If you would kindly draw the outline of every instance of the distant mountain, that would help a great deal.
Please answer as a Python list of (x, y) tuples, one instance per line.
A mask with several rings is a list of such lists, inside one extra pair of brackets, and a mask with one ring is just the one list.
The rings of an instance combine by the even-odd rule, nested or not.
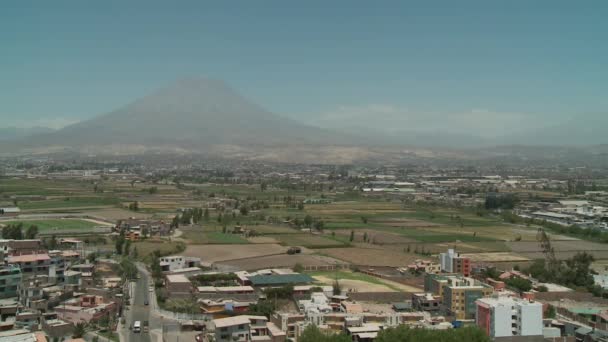
[(92, 119), (74, 124), (52, 133), (39, 136), (29, 141), (29, 147), (44, 146), (63, 146), (74, 149), (97, 148), (108, 145), (117, 146), (138, 146), (144, 148), (163, 148), (167, 147), (191, 150), (213, 145), (272, 145), (309, 144), (313, 145), (345, 143), (350, 140), (348, 136), (302, 124), (294, 120), (277, 115), (246, 99), (221, 81), (205, 79), (191, 79), (179, 81), (112, 112)]
[(497, 138), (496, 144), (510, 144), (514, 143), (522, 145), (551, 146), (582, 146), (608, 144), (608, 135), (605, 134), (608, 127), (608, 113), (596, 113), (579, 115), (565, 122), (556, 124), (547, 124), (545, 127), (536, 129), (522, 129), (522, 133)]
[(32, 127), (28, 128), (10, 127), (0, 127), (0, 141), (7, 141), (14, 140), (26, 137), (33, 135), (45, 133), (49, 133), (55, 130), (50, 128), (44, 127)]

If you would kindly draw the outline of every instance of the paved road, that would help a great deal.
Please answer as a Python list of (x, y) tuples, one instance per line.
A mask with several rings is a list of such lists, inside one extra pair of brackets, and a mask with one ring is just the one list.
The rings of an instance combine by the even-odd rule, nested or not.
[[(144, 273), (140, 272), (141, 278), (137, 280), (133, 288), (131, 300), (131, 307), (127, 316), (127, 327), (132, 325), (135, 321), (141, 321), (143, 326), (143, 321), (150, 321), (150, 309), (149, 305), (144, 305), (144, 301), (149, 300), (148, 279), (148, 275)], [(127, 330), (125, 334), (128, 342), (152, 342), (149, 333), (135, 333), (131, 330)]]

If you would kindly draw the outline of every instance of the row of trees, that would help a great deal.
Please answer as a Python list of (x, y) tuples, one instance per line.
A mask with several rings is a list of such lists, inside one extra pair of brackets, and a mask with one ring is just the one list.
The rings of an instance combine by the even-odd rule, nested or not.
[(24, 226), (22, 222), (15, 224), (10, 224), (2, 228), (2, 232), (1, 235), (3, 239), (23, 240), (24, 239), (35, 239), (38, 234), (39, 230), (38, 226), (34, 225), (30, 225), (25, 231), (23, 230)]

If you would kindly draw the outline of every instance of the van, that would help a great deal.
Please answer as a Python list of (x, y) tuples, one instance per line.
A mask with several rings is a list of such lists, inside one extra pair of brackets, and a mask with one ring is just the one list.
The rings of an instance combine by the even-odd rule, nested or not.
[(135, 321), (133, 325), (133, 332), (136, 333), (140, 333), (141, 331), (141, 321)]

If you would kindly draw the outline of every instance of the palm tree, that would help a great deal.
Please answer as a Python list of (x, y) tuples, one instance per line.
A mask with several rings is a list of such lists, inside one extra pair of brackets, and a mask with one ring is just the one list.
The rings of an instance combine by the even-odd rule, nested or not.
[(86, 324), (84, 323), (77, 323), (75, 326), (73, 334), (73, 338), (81, 338), (85, 335), (86, 331)]

